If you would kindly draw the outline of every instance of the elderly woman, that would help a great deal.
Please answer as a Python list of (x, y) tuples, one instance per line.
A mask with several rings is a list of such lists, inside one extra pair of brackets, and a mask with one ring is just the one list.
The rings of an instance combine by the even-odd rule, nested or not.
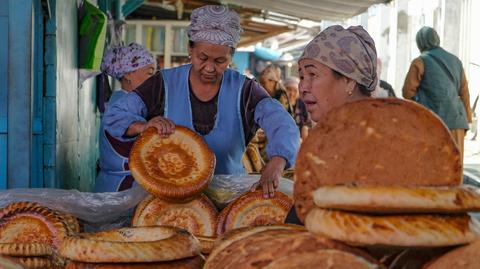
[(433, 111), (440, 117), (450, 130), (453, 137), (460, 151), (463, 164), (464, 142), (465, 133), (469, 128), (468, 123), (472, 123), (472, 112), (470, 106), (470, 98), (467, 80), (463, 69), (462, 62), (454, 55), (446, 51), (440, 47), (440, 39), (434, 28), (424, 26), (416, 33), (416, 40), (417, 46), (421, 53), (419, 57), (413, 60), (407, 74), (403, 88), (403, 97), (407, 99), (413, 99)]
[[(350, 102), (370, 97), (377, 85), (376, 62), (377, 55), (374, 41), (362, 27), (356, 26), (345, 29), (338, 24), (325, 29), (308, 44), (298, 62), (300, 81), (299, 85), (300, 97), (304, 101), (313, 121), (320, 122), (330, 110)], [(286, 222), (301, 224), (293, 208), (287, 217)]]
[(306, 109), (305, 103), (300, 99), (299, 94), (299, 78), (295, 77), (289, 77), (285, 79), (284, 84), (288, 98), (289, 102), (292, 107), (294, 119), (300, 131), (302, 141), (308, 136), (308, 131), (311, 126), (311, 120), (309, 115)]
[(258, 83), (233, 70), (228, 68), (240, 37), (239, 15), (224, 6), (209, 5), (198, 8), (192, 12), (191, 23), (188, 28), (188, 35), (190, 40), (189, 53), (191, 64), (165, 70), (154, 75), (130, 95), (113, 105), (110, 113), (106, 113), (111, 128), (117, 131), (112, 134), (118, 139), (128, 142), (150, 126), (157, 128), (159, 134), (167, 136), (173, 133), (176, 125), (186, 126), (201, 135), (215, 154), (217, 160), (214, 174), (243, 174), (242, 157), (247, 145), (259, 126), (264, 129), (269, 140), (267, 151), (271, 161), (263, 169), (260, 181), (265, 197), (273, 196), (283, 170), (293, 165), (299, 145), (299, 133), (293, 120), (278, 102), (274, 101)]
[(293, 110), (288, 98), (286, 91), (283, 84), (281, 82), (281, 70), (279, 66), (274, 64), (271, 64), (264, 69), (261, 73), (259, 77), (259, 81), (262, 86), (266, 89), (270, 96), (279, 101), (282, 106), (287, 110), (287, 112), (293, 116)]
[[(107, 114), (111, 113), (109, 108), (119, 100), (136, 88), (147, 79), (155, 73), (156, 63), (151, 53), (142, 46), (133, 42), (131, 45), (116, 47), (107, 51), (103, 59), (101, 68), (104, 74), (112, 77), (120, 81), (121, 88), (115, 91), (111, 96), (105, 112)], [(95, 187), (95, 192), (102, 192), (119, 191), (132, 187), (133, 179), (128, 168), (128, 154), (124, 149), (125, 144), (111, 135), (115, 133), (109, 118), (104, 117), (101, 123), (99, 139), (100, 155), (100, 171), (96, 180)]]

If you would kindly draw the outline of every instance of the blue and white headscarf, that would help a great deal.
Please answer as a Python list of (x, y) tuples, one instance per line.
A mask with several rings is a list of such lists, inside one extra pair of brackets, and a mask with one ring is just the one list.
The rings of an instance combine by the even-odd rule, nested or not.
[(235, 49), (240, 39), (241, 28), (239, 16), (235, 11), (227, 9), (229, 7), (218, 5), (208, 5), (193, 10), (190, 18), (191, 22), (188, 28), (188, 35), (190, 40), (194, 42), (205, 42), (213, 44), (229, 46)]
[(101, 70), (107, 74), (119, 80), (126, 74), (134, 71), (145, 66), (156, 63), (154, 58), (152, 54), (146, 49), (143, 46), (136, 43), (132, 43), (127, 46), (121, 46), (113, 48), (106, 52), (104, 56), (102, 61)]

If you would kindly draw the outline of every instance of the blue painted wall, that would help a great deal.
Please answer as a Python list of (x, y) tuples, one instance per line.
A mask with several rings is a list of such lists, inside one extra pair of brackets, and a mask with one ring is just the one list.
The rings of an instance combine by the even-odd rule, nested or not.
[(246, 52), (242, 51), (240, 52), (235, 52), (233, 59), (233, 63), (235, 64), (237, 71), (238, 71), (243, 74), (243, 73), (249, 66), (249, 62), (250, 52)]
[(2, 1), (0, 5), (0, 189), (3, 189), (7, 187), (7, 128), (8, 106), (7, 95), (8, 75), (7, 71), (8, 61), (8, 17), (9, 1)]

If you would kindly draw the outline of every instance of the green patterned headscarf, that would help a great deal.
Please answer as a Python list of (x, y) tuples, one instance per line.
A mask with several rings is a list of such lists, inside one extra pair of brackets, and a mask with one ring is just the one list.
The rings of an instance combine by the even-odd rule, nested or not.
[(421, 52), (429, 50), (433, 48), (439, 47), (440, 43), (440, 41), (439, 37), (437, 33), (434, 29), (430, 27), (424, 26), (417, 32), (416, 36), (416, 40), (417, 46)]

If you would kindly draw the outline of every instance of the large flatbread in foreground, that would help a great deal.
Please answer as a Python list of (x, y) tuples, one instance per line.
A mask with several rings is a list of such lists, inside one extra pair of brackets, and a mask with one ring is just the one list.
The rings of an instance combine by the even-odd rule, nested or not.
[(306, 226), (309, 231), (354, 245), (371, 246), (427, 247), (439, 247), (459, 245), (469, 243), (474, 241), (480, 239), (480, 225), (477, 220), (471, 217), (467, 214), (455, 215), (431, 215), (423, 214), (379, 216), (365, 215), (333, 210), (326, 210), (317, 208), (313, 208), (306, 217)]
[(396, 99), (370, 99), (350, 103), (333, 110), (310, 132), (308, 137), (302, 144), (296, 161), (294, 190), (295, 206), (299, 218), (303, 220), (313, 204), (311, 192), (321, 186), (330, 185), (385, 186), (455, 186), (461, 184), (462, 172), (459, 151), (454, 142), (449, 131), (440, 118), (424, 107), (411, 101)]
[(143, 132), (135, 142), (130, 154), (129, 160), (129, 164), (131, 172), (136, 181), (147, 191), (156, 196), (171, 200), (187, 200), (199, 194), (207, 187), (213, 176), (215, 164), (215, 156), (201, 136), (186, 127), (176, 126), (175, 132), (167, 138), (162, 138), (157, 132), (156, 128), (150, 128)]
[(369, 187), (349, 186), (327, 186), (321, 187), (313, 192), (313, 199), (316, 206), (322, 208), (357, 212), (391, 214), (396, 213), (456, 213), (480, 211), (480, 189), (471, 186), (463, 185), (465, 186), (425, 187), (408, 187), (386, 186)]

